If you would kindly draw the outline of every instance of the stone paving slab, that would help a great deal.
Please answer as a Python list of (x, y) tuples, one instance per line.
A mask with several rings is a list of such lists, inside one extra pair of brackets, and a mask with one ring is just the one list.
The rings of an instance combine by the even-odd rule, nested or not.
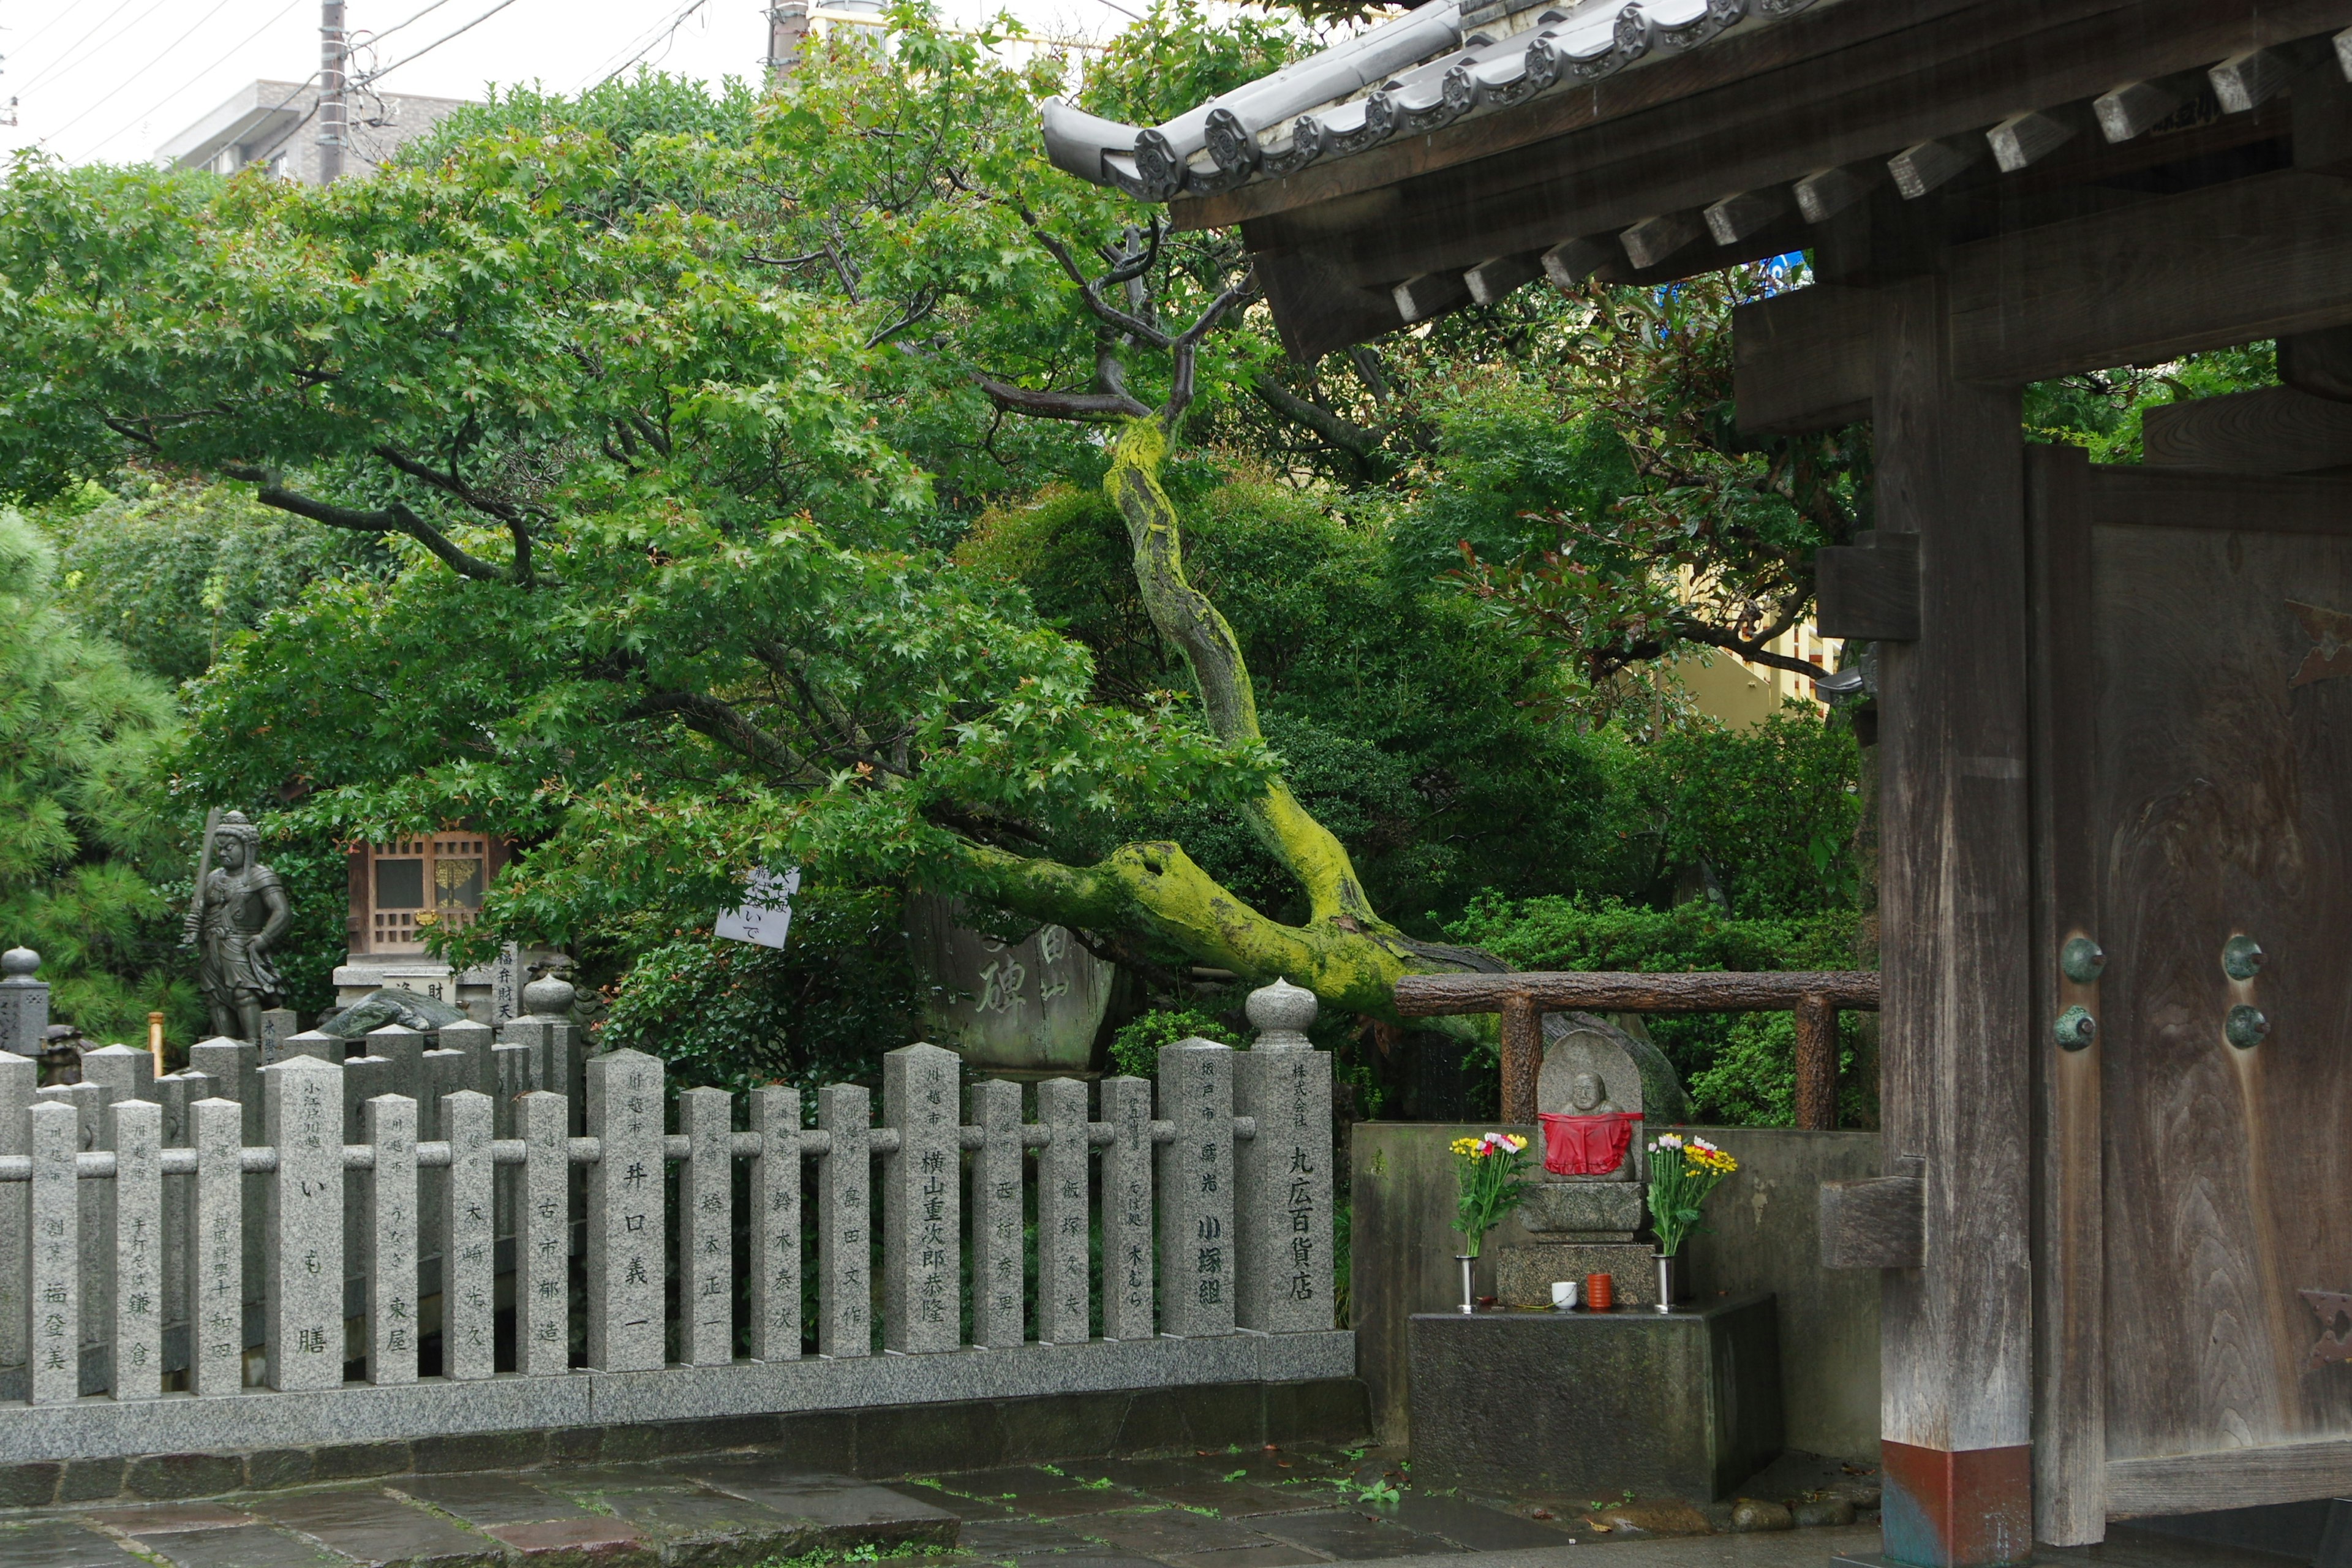
[(258, 1523), (175, 1532), (139, 1538), (140, 1547), (179, 1568), (332, 1568), (350, 1560), (330, 1553), (317, 1543), (272, 1525)]
[(430, 1511), (405, 1504), (379, 1487), (355, 1487), (269, 1495), (255, 1500), (254, 1511), (369, 1568), (499, 1568), (505, 1553), (495, 1542)]
[(1330, 1558), (1354, 1561), (1405, 1558), (1426, 1555), (1450, 1555), (1464, 1551), (1454, 1543), (1344, 1509), (1333, 1509), (1322, 1511), (1290, 1514), (1254, 1521), (1262, 1532), (1276, 1540), (1318, 1552)]
[(1275, 1544), (1266, 1535), (1235, 1521), (1176, 1508), (1104, 1514), (1072, 1527), (1120, 1551), (1165, 1559), (1168, 1555), (1214, 1552), (1244, 1547), (1261, 1547)]
[(0, 1561), (12, 1568), (131, 1568), (138, 1560), (117, 1541), (65, 1520), (38, 1520), (0, 1530)]

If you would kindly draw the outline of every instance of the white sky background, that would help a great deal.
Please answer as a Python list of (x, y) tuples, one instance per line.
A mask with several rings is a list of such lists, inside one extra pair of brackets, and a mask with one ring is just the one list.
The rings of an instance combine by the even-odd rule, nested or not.
[[(36, 144), (68, 162), (139, 162), (256, 78), (298, 81), (315, 72), (320, 59), (319, 0), (0, 0), (0, 106), (16, 98), (18, 125), (0, 128), (0, 153)], [(713, 81), (730, 74), (756, 79), (767, 42), (762, 0), (707, 0), (663, 43), (660, 37), (691, 0), (513, 0), (472, 30), (382, 78), (384, 92), (478, 99), (486, 83), (530, 82), (567, 92), (593, 83), (644, 47), (646, 60), (664, 69)], [(997, 11), (1011, 11), (1033, 32), (1100, 39), (1124, 26), (1139, 0), (942, 0), (941, 12), (952, 25), (968, 25)], [(499, 0), (444, 0), (438, 8), (383, 41), (375, 64), (396, 62), (498, 5)], [(347, 0), (349, 29), (385, 31), (418, 12), (430, 0)]]

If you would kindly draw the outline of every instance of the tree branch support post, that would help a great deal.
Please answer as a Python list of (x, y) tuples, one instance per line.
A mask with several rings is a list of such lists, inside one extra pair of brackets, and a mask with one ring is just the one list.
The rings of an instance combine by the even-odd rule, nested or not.
[(1828, 996), (1816, 993), (1802, 995), (1795, 1008), (1795, 1126), (1811, 1131), (1832, 1131), (1836, 1127), (1837, 1101), (1838, 1030), (1836, 1005)]

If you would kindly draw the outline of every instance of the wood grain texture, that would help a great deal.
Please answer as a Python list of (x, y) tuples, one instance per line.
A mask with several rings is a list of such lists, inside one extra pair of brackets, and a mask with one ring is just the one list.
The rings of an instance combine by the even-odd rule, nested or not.
[(1956, 377), (1987, 383), (2023, 383), (2123, 363), (2157, 363), (2190, 352), (2352, 321), (2352, 182), (2287, 169), (1956, 247), (1949, 254), (1952, 363)]
[(2106, 1481), (2110, 1516), (2116, 1520), (2259, 1506), (2352, 1494), (2352, 1442), (2332, 1440), (2118, 1461), (2107, 1466)]
[(1791, 1010), (1809, 995), (1821, 995), (1834, 1006), (1866, 1009), (1878, 1007), (1881, 987), (1878, 973), (1858, 972), (1698, 973), (1665, 973), (1546, 972), (1405, 976), (1396, 984), (1398, 1012), (1412, 1017), (1506, 1011), (1506, 1005), (1521, 998), (1542, 1011), (1669, 1013)]
[(1538, 1086), (1543, 1049), (1543, 1019), (1541, 1008), (1524, 990), (1500, 998), (1500, 1027), (1501, 1108), (1504, 1121), (1532, 1124), (1537, 1121)]
[(1939, 279), (1926, 279), (1884, 289), (1874, 416), (1879, 526), (1918, 535), (1923, 576), (1920, 639), (1881, 648), (1881, 799), (1882, 1110), (1888, 1157), (1923, 1156), (1927, 1186), (1926, 1267), (1885, 1273), (1882, 1284), (1883, 1438), (1945, 1452), (2013, 1447), (2030, 1441), (2030, 987), (2023, 479), (2019, 393), (1962, 385), (1946, 356), (1945, 302)]
[(2352, 465), (2352, 402), (2338, 402), (2284, 385), (2159, 405), (2147, 410), (2143, 418), (2143, 459), (2148, 466), (2237, 474), (2298, 474)]
[(1915, 1269), (1925, 1263), (1925, 1214), (1927, 1185), (1923, 1176), (1908, 1174), (1822, 1183), (1820, 1194), (1820, 1242), (1822, 1268), (1832, 1269), (1881, 1268)]
[[(2111, 1514), (2134, 1509), (2133, 1479), (2169, 1473), (2137, 1461), (2255, 1466), (2271, 1498), (2297, 1484), (2328, 1495), (2310, 1472), (2239, 1458), (2242, 1451), (2352, 1442), (2352, 1376), (2306, 1363), (2321, 1325), (2297, 1291), (2352, 1287), (2352, 1209), (2336, 1198), (2352, 1178), (2352, 972), (2344, 962), (2352, 897), (2352, 681), (2288, 682), (2313, 644), (2289, 601), (2352, 608), (2352, 480), (2242, 479), (2094, 468), (2089, 473), (2094, 790), (2090, 840), (2099, 850), (2099, 937), (2109, 956), (2103, 989), (2107, 1506)], [(2230, 1005), (2258, 1005), (2272, 1019), (2271, 1036), (2251, 1051), (2231, 1047), (2221, 1031)], [(2236, 932), (2254, 936), (2270, 957), (2257, 979), (2232, 983), (2221, 969), (2221, 946)]]
[(1920, 591), (1917, 542), (1915, 536), (1875, 530), (1864, 533), (1853, 546), (1824, 546), (1816, 552), (1817, 624), (1821, 636), (1880, 641), (1912, 641), (1918, 637)]
[(1826, 996), (1814, 992), (1801, 997), (1793, 1011), (1795, 1026), (1795, 1125), (1803, 1130), (1830, 1131), (1836, 1127), (1839, 1040), (1836, 1005)]
[[(2103, 1046), (2065, 1051), (2047, 1029), (2033, 1046), (2037, 1191), (2034, 1264), (2036, 1360), (2034, 1410), (2035, 1538), (2055, 1545), (2088, 1544), (2105, 1539), (2105, 1367), (2100, 1097)], [(2100, 984), (2072, 982), (2060, 967), (2060, 955), (2072, 937), (2099, 940), (2091, 752), (2084, 728), (2097, 698), (2091, 685), (2091, 572), (2087, 456), (2077, 447), (2041, 446), (2027, 448), (2030, 632), (2033, 707), (2032, 768), (2034, 849), (2033, 996), (2036, 1021), (2054, 1021), (2067, 1007), (2080, 1005), (2101, 1017)]]
[(1818, 284), (1735, 307), (1733, 317), (1734, 388), (1738, 425), (1744, 437), (1792, 433), (1853, 422), (1867, 416), (1873, 386), (1873, 341), (1876, 310), (1874, 294), (1867, 290)]

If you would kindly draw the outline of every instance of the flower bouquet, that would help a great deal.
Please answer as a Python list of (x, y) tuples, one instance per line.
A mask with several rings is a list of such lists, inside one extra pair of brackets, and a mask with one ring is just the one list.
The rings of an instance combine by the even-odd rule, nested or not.
[(1466, 1251), (1456, 1255), (1461, 1268), (1463, 1289), (1462, 1312), (1470, 1313), (1475, 1308), (1473, 1268), (1487, 1233), (1519, 1202), (1528, 1183), (1524, 1179), (1528, 1140), (1509, 1133), (1492, 1131), (1478, 1136), (1459, 1138), (1451, 1144), (1457, 1173), (1457, 1228), (1464, 1236)]
[(1735, 1157), (1700, 1137), (1666, 1133), (1648, 1144), (1649, 1164), (1647, 1205), (1658, 1242), (1659, 1311), (1670, 1311), (1676, 1295), (1675, 1258), (1685, 1238), (1700, 1225), (1705, 1201), (1718, 1185), (1739, 1168)]

